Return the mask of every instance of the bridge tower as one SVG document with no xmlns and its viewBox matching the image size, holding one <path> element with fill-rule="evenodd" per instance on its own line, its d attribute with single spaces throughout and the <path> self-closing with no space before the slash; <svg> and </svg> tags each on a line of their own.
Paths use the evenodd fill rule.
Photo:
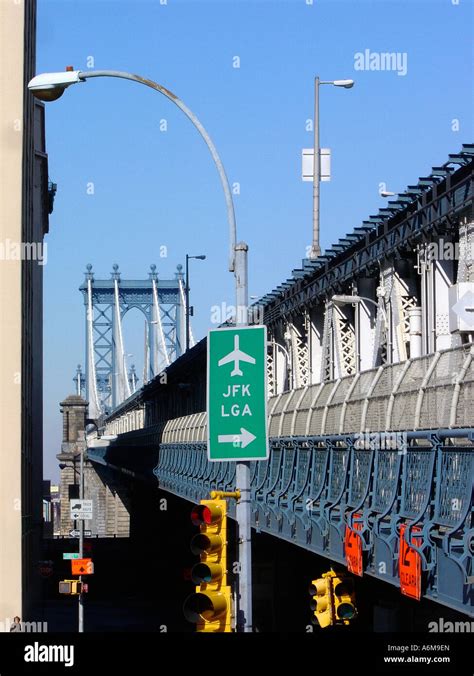
<svg viewBox="0 0 474 676">
<path fill-rule="evenodd" d="M 137 308 L 143 313 L 145 321 L 145 365 L 143 380 L 147 382 L 157 375 L 168 365 L 182 354 L 185 345 L 184 332 L 185 299 L 182 266 L 178 264 L 174 279 L 158 279 L 156 265 L 152 264 L 146 280 L 122 280 L 118 265 L 114 264 L 110 279 L 96 279 L 91 264 L 87 264 L 85 280 L 79 288 L 83 295 L 85 308 L 86 348 L 85 392 L 89 405 L 89 414 L 92 419 L 116 407 L 131 394 L 130 380 L 127 368 L 122 329 L 123 318 L 130 309 Z"/>
</svg>

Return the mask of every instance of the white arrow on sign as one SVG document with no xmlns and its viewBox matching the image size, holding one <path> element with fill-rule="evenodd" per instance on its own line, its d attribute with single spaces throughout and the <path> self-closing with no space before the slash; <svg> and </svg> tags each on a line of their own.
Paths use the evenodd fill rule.
<svg viewBox="0 0 474 676">
<path fill-rule="evenodd" d="M 235 435 L 231 434 L 227 435 L 218 435 L 218 443 L 228 443 L 241 444 L 241 448 L 245 448 L 256 439 L 256 436 L 242 427 L 239 434 Z"/>
</svg>

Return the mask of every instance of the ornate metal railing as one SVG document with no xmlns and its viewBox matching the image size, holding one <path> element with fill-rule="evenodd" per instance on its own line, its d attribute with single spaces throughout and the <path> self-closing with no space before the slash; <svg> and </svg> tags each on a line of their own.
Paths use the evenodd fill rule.
<svg viewBox="0 0 474 676">
<path fill-rule="evenodd" d="M 253 527 L 299 545 L 335 561 L 346 563 L 345 540 L 350 530 L 361 537 L 362 572 L 399 586 L 399 555 L 402 536 L 419 557 L 422 595 L 473 616 L 473 561 L 474 541 L 472 495 L 474 468 L 474 430 L 446 430 L 413 432 L 398 437 L 341 435 L 272 438 L 269 461 L 254 463 L 251 482 Z M 205 442 L 189 442 L 161 444 L 159 462 L 155 470 L 161 488 L 193 502 L 206 497 L 212 489 L 235 490 L 235 462 L 208 462 Z M 234 516 L 235 505 L 230 504 L 230 515 Z M 405 523 L 404 534 L 399 533 Z"/>
</svg>

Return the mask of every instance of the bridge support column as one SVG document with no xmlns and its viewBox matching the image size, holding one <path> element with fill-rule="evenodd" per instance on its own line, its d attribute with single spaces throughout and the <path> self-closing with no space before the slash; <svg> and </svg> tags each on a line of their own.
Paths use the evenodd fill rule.
<svg viewBox="0 0 474 676">
<path fill-rule="evenodd" d="M 356 357 L 356 371 L 363 371 L 373 368 L 374 356 L 375 330 L 376 314 L 377 308 L 373 304 L 364 300 L 355 306 Z M 356 294 L 364 299 L 369 298 L 376 303 L 376 279 L 372 278 L 362 278 L 358 280 Z"/>
<path fill-rule="evenodd" d="M 324 312 L 324 306 L 320 306 L 310 309 L 308 317 L 308 339 L 310 378 L 310 384 L 321 382 L 321 373 L 323 353 Z"/>
</svg>

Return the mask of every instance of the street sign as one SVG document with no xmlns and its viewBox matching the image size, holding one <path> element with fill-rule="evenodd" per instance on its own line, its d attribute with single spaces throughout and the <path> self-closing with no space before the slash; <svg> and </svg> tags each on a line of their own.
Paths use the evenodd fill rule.
<svg viewBox="0 0 474 676">
<path fill-rule="evenodd" d="M 93 500 L 88 500 L 74 499 L 70 501 L 70 518 L 73 520 L 89 520 L 93 518 Z"/>
<path fill-rule="evenodd" d="M 307 182 L 313 181 L 314 167 L 314 148 L 302 150 L 302 182 L 309 181 Z M 331 181 L 331 150 L 327 148 L 320 148 L 320 181 Z"/>
<path fill-rule="evenodd" d="M 358 513 L 354 513 L 353 530 L 346 525 L 345 534 L 344 545 L 347 567 L 350 572 L 361 577 L 363 576 L 363 562 L 362 539 L 356 532 L 362 530 L 362 522 L 354 519 L 360 519 L 361 515 Z"/>
<path fill-rule="evenodd" d="M 63 553 L 63 560 L 68 560 L 79 559 L 79 553 L 65 553 L 67 552 Z"/>
<path fill-rule="evenodd" d="M 78 529 L 73 529 L 69 531 L 69 536 L 72 538 L 79 538 L 80 536 L 80 530 Z M 84 537 L 90 537 L 93 533 L 89 530 L 84 530 Z"/>
<path fill-rule="evenodd" d="M 72 575 L 89 575 L 94 573 L 94 566 L 91 558 L 83 558 L 82 559 L 72 560 L 71 563 Z"/>
<path fill-rule="evenodd" d="M 236 328 L 226 328 L 211 330 L 208 336 L 207 379 L 208 449 L 208 457 L 210 461 L 239 461 L 264 460 L 268 458 L 266 375 L 266 326 L 251 326 Z"/>
<path fill-rule="evenodd" d="M 419 553 L 408 545 L 405 539 L 405 534 L 406 524 L 400 524 L 400 531 L 399 558 L 399 567 L 400 589 L 401 593 L 407 596 L 414 598 L 419 601 L 421 597 L 421 558 Z M 411 543 L 419 547 L 423 544 L 419 526 L 412 526 L 412 532 Z"/>
</svg>

